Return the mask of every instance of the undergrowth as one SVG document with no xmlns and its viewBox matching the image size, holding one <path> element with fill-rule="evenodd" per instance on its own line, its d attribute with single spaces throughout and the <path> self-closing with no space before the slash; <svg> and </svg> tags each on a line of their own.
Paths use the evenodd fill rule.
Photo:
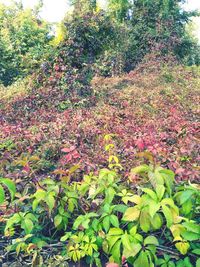
<svg viewBox="0 0 200 267">
<path fill-rule="evenodd" d="M 97 170 L 86 175 L 81 176 L 78 180 L 70 179 L 73 174 L 78 170 L 79 166 L 72 166 L 68 171 L 56 170 L 57 179 L 53 180 L 49 177 L 39 180 L 18 181 L 14 182 L 7 178 L 0 178 L 1 228 L 1 233 L 8 244 L 4 253 L 1 257 L 3 261 L 10 255 L 11 259 L 15 254 L 22 257 L 24 266 L 31 262 L 32 266 L 68 266 L 71 261 L 84 266 L 102 266 L 106 262 L 115 263 L 119 266 L 163 266 L 199 266 L 200 247 L 199 243 L 200 233 L 199 221 L 200 205 L 200 188 L 198 184 L 188 182 L 176 184 L 174 171 L 160 167 L 149 152 L 143 152 L 140 156 L 144 157 L 148 163 L 140 165 L 132 169 L 127 177 L 122 176 L 121 171 L 123 167 L 116 153 L 116 147 L 112 141 L 113 135 L 105 135 L 105 150 L 108 157 L 108 167 Z M 142 182 L 136 185 L 133 181 L 137 178 L 142 178 Z M 51 264 L 56 260 L 55 265 Z"/>
</svg>

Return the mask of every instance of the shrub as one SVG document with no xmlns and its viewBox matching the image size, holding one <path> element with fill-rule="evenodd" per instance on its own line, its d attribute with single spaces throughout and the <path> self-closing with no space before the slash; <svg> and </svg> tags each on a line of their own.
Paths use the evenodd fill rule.
<svg viewBox="0 0 200 267">
<path fill-rule="evenodd" d="M 171 266 L 180 266 L 182 262 L 198 266 L 200 229 L 198 224 L 199 216 L 200 193 L 199 186 L 195 184 L 188 184 L 178 185 L 174 183 L 175 174 L 171 171 L 153 164 L 141 165 L 131 170 L 129 179 L 120 176 L 121 165 L 114 151 L 114 145 L 110 143 L 112 136 L 108 134 L 105 148 L 109 157 L 109 168 L 104 168 L 95 173 L 83 176 L 76 181 L 69 178 L 79 168 L 75 166 L 65 173 L 57 169 L 58 179 L 54 180 L 47 178 L 41 181 L 35 180 L 35 182 L 25 186 L 21 191 L 16 193 L 12 190 L 12 199 L 8 205 L 9 209 L 15 208 L 15 214 L 4 214 L 4 234 L 12 239 L 12 244 L 7 247 L 8 251 L 16 251 L 17 255 L 22 254 L 27 256 L 44 254 L 42 250 L 50 244 L 55 244 L 55 249 L 53 253 L 59 254 L 61 248 L 64 261 L 79 262 L 83 259 L 83 264 L 94 264 L 99 267 L 104 260 L 103 253 L 109 258 L 109 262 L 114 262 L 120 265 L 127 262 L 132 266 L 151 266 L 155 265 L 160 266 L 167 264 Z M 143 177 L 142 184 L 136 187 L 132 182 L 133 176 L 139 176 Z M 3 183 L 11 189 L 7 179 L 0 179 Z M 14 238 L 17 233 L 21 238 Z M 32 262 L 37 261 L 34 256 Z M 47 262 L 45 255 L 43 260 Z"/>
</svg>

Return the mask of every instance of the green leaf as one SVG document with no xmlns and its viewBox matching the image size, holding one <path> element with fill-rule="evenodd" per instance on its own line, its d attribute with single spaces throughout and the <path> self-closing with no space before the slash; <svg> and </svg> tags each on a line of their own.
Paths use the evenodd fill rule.
<svg viewBox="0 0 200 267">
<path fill-rule="evenodd" d="M 21 248 L 22 244 L 20 243 L 16 246 L 16 250 L 15 248 L 17 256 L 19 255 Z"/>
<path fill-rule="evenodd" d="M 3 187 L 0 185 L 0 204 L 2 204 L 5 200 L 5 195 Z"/>
<path fill-rule="evenodd" d="M 39 203 L 40 202 L 36 199 L 35 199 L 32 204 L 32 208 L 34 212 L 36 210 Z"/>
<path fill-rule="evenodd" d="M 122 235 L 124 233 L 122 229 L 118 228 L 111 228 L 109 231 L 108 235 Z"/>
<path fill-rule="evenodd" d="M 125 211 L 123 218 L 122 219 L 122 220 L 127 221 L 135 221 L 139 218 L 140 214 L 140 210 L 136 207 L 131 207 L 129 208 Z"/>
<path fill-rule="evenodd" d="M 86 229 L 90 228 L 89 227 L 90 219 L 84 219 L 86 220 L 82 221 L 81 226 L 82 224 L 82 228 L 83 227 Z"/>
<path fill-rule="evenodd" d="M 15 183 L 9 179 L 5 178 L 0 178 L 0 183 L 4 184 L 8 189 L 10 193 L 11 197 L 11 198 L 13 201 L 16 191 Z"/>
<path fill-rule="evenodd" d="M 192 232 L 195 233 L 200 234 L 200 225 L 193 222 L 185 222 L 182 224 L 185 228 L 186 227 L 187 230 Z"/>
<path fill-rule="evenodd" d="M 57 214 L 54 219 L 54 223 L 55 227 L 57 227 L 61 224 L 62 220 L 62 216 L 61 216 L 58 214 Z"/>
<path fill-rule="evenodd" d="M 111 215 L 110 217 L 110 221 L 113 226 L 119 228 L 119 221 L 117 216 L 115 215 Z"/>
<path fill-rule="evenodd" d="M 85 216 L 82 215 L 78 216 L 74 222 L 73 227 L 73 229 L 76 229 L 74 230 L 78 229 L 79 225 L 84 221 L 84 217 Z"/>
<path fill-rule="evenodd" d="M 142 199 L 141 198 L 141 197 L 137 195 L 133 195 L 132 197 L 131 195 L 131 200 L 128 201 L 132 201 L 130 202 L 137 204 L 140 204 Z"/>
<path fill-rule="evenodd" d="M 73 212 L 75 207 L 74 203 L 74 199 L 70 198 L 68 201 L 68 208 L 69 212 Z"/>
<path fill-rule="evenodd" d="M 71 237 L 71 232 L 67 232 L 64 236 L 61 237 L 60 241 L 63 242 L 65 242 L 68 238 L 69 240 L 70 235 Z"/>
<path fill-rule="evenodd" d="M 98 214 L 94 212 L 91 212 L 86 215 L 88 219 L 89 218 L 98 217 L 99 215 Z"/>
<path fill-rule="evenodd" d="M 194 193 L 194 191 L 192 190 L 187 190 L 183 192 L 180 197 L 180 203 L 181 205 L 187 201 L 187 200 L 191 198 L 191 197 Z"/>
<path fill-rule="evenodd" d="M 5 232 L 8 228 L 9 228 L 13 226 L 15 224 L 19 223 L 21 220 L 21 218 L 19 214 L 17 213 L 15 214 L 11 217 L 9 218 L 6 224 Z"/>
<path fill-rule="evenodd" d="M 143 251 L 141 251 L 138 257 L 135 261 L 134 263 L 134 267 L 149 267 L 148 257 L 146 253 Z"/>
<path fill-rule="evenodd" d="M 92 227 L 97 233 L 99 225 L 99 220 L 95 218 L 96 219 L 93 219 L 92 223 Z"/>
<path fill-rule="evenodd" d="M 118 240 L 114 245 L 111 251 L 111 254 L 116 263 L 120 263 L 121 259 L 121 249 L 120 251 L 121 244 L 121 240 Z"/>
<path fill-rule="evenodd" d="M 142 210 L 140 217 L 140 226 L 142 230 L 146 233 L 150 230 L 151 225 L 149 217 L 149 214 L 147 212 L 143 211 Z"/>
<path fill-rule="evenodd" d="M 158 203 L 152 200 L 150 200 L 148 204 L 149 206 L 149 213 L 151 217 L 152 219 L 156 213 L 160 208 L 160 203 Z"/>
<path fill-rule="evenodd" d="M 154 230 L 160 229 L 162 225 L 163 221 L 162 222 L 162 218 L 160 214 L 155 214 L 153 218 L 151 220 L 151 224 Z"/>
<path fill-rule="evenodd" d="M 103 207 L 103 211 L 108 214 L 109 212 L 110 214 L 110 206 L 107 202 Z"/>
<path fill-rule="evenodd" d="M 123 236 L 122 234 L 121 240 L 122 240 L 123 247 L 129 250 L 133 249 L 132 248 L 129 238 L 129 236 L 126 232 Z"/>
<path fill-rule="evenodd" d="M 55 181 L 49 178 L 47 178 L 43 180 L 42 183 L 44 185 L 55 185 Z"/>
<path fill-rule="evenodd" d="M 162 174 L 161 174 L 159 169 L 156 169 L 154 173 L 155 179 L 155 188 L 159 185 L 163 185 L 164 183 L 164 179 Z"/>
<path fill-rule="evenodd" d="M 52 194 L 48 194 L 46 198 L 45 199 L 51 213 L 52 209 L 53 210 L 55 203 L 55 199 L 53 195 Z"/>
<path fill-rule="evenodd" d="M 174 262 L 173 261 L 169 261 L 168 264 L 169 265 L 165 267 L 176 267 Z M 164 266 L 163 265 L 163 267 L 164 267 Z"/>
<path fill-rule="evenodd" d="M 34 222 L 37 222 L 38 221 L 34 214 L 30 213 L 27 213 L 25 217 L 25 218 L 29 219 Z"/>
<path fill-rule="evenodd" d="M 110 218 L 111 217 L 107 216 L 105 217 L 104 218 L 102 224 L 103 224 L 103 228 L 104 228 L 106 232 L 108 232 L 110 227 Z"/>
<path fill-rule="evenodd" d="M 38 189 L 33 196 L 39 201 L 44 200 L 46 195 L 46 192 L 42 189 Z"/>
<path fill-rule="evenodd" d="M 129 231 L 130 235 L 135 236 L 135 235 L 137 232 L 137 226 L 133 226 Z"/>
<path fill-rule="evenodd" d="M 141 197 L 137 195 L 127 196 L 129 195 L 122 197 L 122 201 L 126 204 L 129 202 L 135 203 L 136 204 L 140 204 L 141 200 Z"/>
<path fill-rule="evenodd" d="M 186 231 L 180 234 L 182 235 L 182 236 L 185 240 L 190 241 L 200 240 L 200 234 L 199 234 L 192 232 Z"/>
<path fill-rule="evenodd" d="M 165 205 L 162 205 L 162 210 L 165 217 L 167 223 L 167 227 L 170 228 L 170 227 L 173 223 L 173 218 L 171 210 Z"/>
<path fill-rule="evenodd" d="M 25 231 L 26 234 L 30 234 L 33 228 L 33 222 L 29 219 L 25 218 L 22 223 L 21 226 Z"/>
<path fill-rule="evenodd" d="M 148 172 L 150 168 L 148 165 L 144 164 L 145 165 L 141 165 L 136 167 L 132 169 L 131 168 L 131 173 L 136 174 L 145 173 L 143 172 Z"/>
<path fill-rule="evenodd" d="M 161 169 L 163 170 L 160 170 L 160 172 L 162 176 L 164 179 L 165 184 L 167 188 L 168 193 L 171 195 L 174 181 L 175 177 L 175 175 L 173 171 L 165 169 Z"/>
<path fill-rule="evenodd" d="M 159 245 L 159 243 L 156 237 L 152 236 L 148 236 L 148 237 L 144 239 L 144 245 L 152 244 L 153 245 L 157 245 L 155 246 Z"/>
<path fill-rule="evenodd" d="M 156 193 L 159 200 L 161 200 L 162 199 L 165 192 L 165 187 L 162 185 L 157 185 L 156 188 Z"/>
<path fill-rule="evenodd" d="M 114 189 L 112 187 L 108 187 L 108 188 L 105 192 L 105 202 L 110 204 L 110 202 L 111 204 L 116 193 Z"/>
<path fill-rule="evenodd" d="M 148 188 L 142 188 L 141 190 L 150 196 L 153 200 L 157 201 L 158 199 L 156 193 L 152 190 Z"/>
<path fill-rule="evenodd" d="M 191 251 L 193 252 L 192 253 L 199 255 L 200 255 L 200 249 L 195 249 Z"/>
<path fill-rule="evenodd" d="M 161 204 L 167 205 L 173 208 L 175 208 L 175 205 L 173 199 L 169 198 L 164 198 L 161 202 Z"/>
<path fill-rule="evenodd" d="M 118 212 L 123 213 L 127 210 L 127 206 L 122 204 L 118 204 L 120 205 L 116 205 L 113 210 L 113 211 L 117 211 Z"/>
<path fill-rule="evenodd" d="M 121 239 L 121 236 L 119 235 L 117 236 L 108 236 L 107 241 L 108 239 L 109 250 L 111 251 L 115 243 L 120 239 Z"/>
<path fill-rule="evenodd" d="M 196 262 L 196 267 L 200 267 L 200 257 Z"/>
<path fill-rule="evenodd" d="M 123 255 L 127 258 L 131 257 L 135 257 L 139 252 L 141 250 L 142 246 L 138 243 L 139 244 L 131 244 L 131 250 L 129 250 L 125 248 L 123 251 Z"/>
<path fill-rule="evenodd" d="M 189 199 L 185 202 L 184 203 L 182 206 L 182 209 L 181 209 L 183 213 L 183 214 L 187 215 L 191 213 L 189 212 L 192 212 L 192 208 L 193 204 L 191 199 Z"/>
<path fill-rule="evenodd" d="M 162 265 L 162 267 L 166 267 L 165 266 L 168 267 L 165 265 L 163 266 L 162 264 L 165 264 L 165 260 L 163 259 L 157 259 L 156 262 L 156 266 L 158 266 Z"/>
</svg>

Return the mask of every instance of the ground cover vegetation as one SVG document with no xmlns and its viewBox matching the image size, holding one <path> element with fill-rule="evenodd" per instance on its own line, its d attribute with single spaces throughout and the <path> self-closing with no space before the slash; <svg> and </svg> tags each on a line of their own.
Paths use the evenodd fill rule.
<svg viewBox="0 0 200 267">
<path fill-rule="evenodd" d="M 0 33 L 6 31 L 8 45 L 1 50 L 3 71 L 1 76 L 0 101 L 0 210 L 0 260 L 3 265 L 24 266 L 103 266 L 117 267 L 122 266 L 148 267 L 155 266 L 169 267 L 192 266 L 199 267 L 200 241 L 199 132 L 199 98 L 200 78 L 198 44 L 193 36 L 187 32 L 186 28 L 191 16 L 197 14 L 183 11 L 180 1 L 109 0 L 106 10 L 100 10 L 96 1 L 79 0 L 72 3 L 74 11 L 66 17 L 60 25 L 57 36 L 52 39 L 49 33 L 49 25 L 39 19 L 39 6 L 34 10 L 25 11 L 20 4 L 9 7 L 6 18 L 0 15 Z M 26 47 L 23 53 L 20 49 L 12 50 L 13 46 Z M 12 24 L 13 17 L 22 24 Z M 7 6 L 1 6 L 0 13 L 6 10 Z M 9 57 L 12 61 L 3 60 Z"/>
</svg>

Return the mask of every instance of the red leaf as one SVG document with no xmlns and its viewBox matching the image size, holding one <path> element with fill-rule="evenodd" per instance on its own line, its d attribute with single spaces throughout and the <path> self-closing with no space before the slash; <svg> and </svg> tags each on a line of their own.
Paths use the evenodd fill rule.
<svg viewBox="0 0 200 267">
<path fill-rule="evenodd" d="M 175 172 L 176 174 L 180 174 L 185 172 L 185 169 L 181 168 L 178 168 Z"/>
<path fill-rule="evenodd" d="M 76 151 L 74 151 L 73 156 L 74 159 L 80 158 L 80 156 L 78 152 Z"/>
<path fill-rule="evenodd" d="M 30 172 L 31 169 L 30 168 L 28 164 L 23 167 L 23 171 L 28 172 L 26 173 Z"/>
<path fill-rule="evenodd" d="M 72 160 L 72 156 L 73 155 L 69 154 L 65 156 L 66 161 L 68 162 Z"/>
<path fill-rule="evenodd" d="M 69 147 L 71 148 L 65 148 L 61 149 L 62 152 L 67 153 L 71 152 L 77 148 L 74 146 Z"/>
<path fill-rule="evenodd" d="M 143 140 L 142 139 L 138 139 L 136 142 L 136 144 L 138 148 L 138 149 L 143 150 L 145 148 L 145 144 Z"/>
</svg>

